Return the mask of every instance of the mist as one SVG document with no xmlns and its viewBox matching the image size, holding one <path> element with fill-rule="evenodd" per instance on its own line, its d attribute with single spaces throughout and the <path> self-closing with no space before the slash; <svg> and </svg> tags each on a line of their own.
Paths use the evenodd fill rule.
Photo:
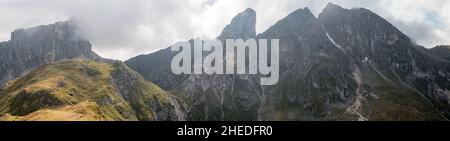
<svg viewBox="0 0 450 141">
<path fill-rule="evenodd" d="M 444 44 L 450 44 L 450 1 L 442 0 L 425 1 L 421 0 L 302 0 L 279 0 L 275 1 L 259 0 L 135 0 L 74 0 L 70 1 L 52 0 L 1 0 L 0 5 L 0 18 L 4 22 L 0 22 L 0 41 L 10 40 L 10 32 L 16 29 L 30 27 L 72 19 L 77 20 L 82 31 L 88 39 L 92 42 L 94 51 L 106 58 L 125 60 L 138 55 L 150 53 L 167 47 L 179 41 L 183 41 L 198 37 L 204 39 L 215 38 L 234 16 L 247 8 L 253 8 L 257 13 L 256 30 L 259 34 L 291 12 L 297 9 L 307 7 L 317 16 L 328 2 L 333 2 L 345 8 L 362 7 L 372 10 L 392 23 L 418 43 L 427 47 Z"/>
</svg>

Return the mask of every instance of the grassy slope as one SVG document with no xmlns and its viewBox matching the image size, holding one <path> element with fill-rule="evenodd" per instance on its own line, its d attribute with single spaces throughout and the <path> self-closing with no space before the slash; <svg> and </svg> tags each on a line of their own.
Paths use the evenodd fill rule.
<svg viewBox="0 0 450 141">
<path fill-rule="evenodd" d="M 138 88 L 133 89 L 131 93 L 136 92 L 136 89 L 141 89 L 135 101 L 129 103 L 120 96 L 114 86 L 111 74 L 119 68 L 114 65 L 95 61 L 75 60 L 68 60 L 46 65 L 31 72 L 27 75 L 15 81 L 0 94 L 0 115 L 4 115 L 0 120 L 139 120 L 138 115 L 141 113 L 152 113 L 141 115 L 141 118 L 150 119 L 155 119 L 155 114 L 151 107 L 140 107 L 146 109 L 136 109 L 130 104 L 141 103 L 150 97 L 154 100 L 161 100 L 161 103 L 168 103 L 164 96 L 165 92 L 155 85 L 138 77 Z"/>
</svg>

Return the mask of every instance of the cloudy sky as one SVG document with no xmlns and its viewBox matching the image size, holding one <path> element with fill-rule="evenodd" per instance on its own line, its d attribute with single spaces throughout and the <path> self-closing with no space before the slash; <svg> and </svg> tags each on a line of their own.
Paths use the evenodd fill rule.
<svg viewBox="0 0 450 141">
<path fill-rule="evenodd" d="M 309 7 L 313 12 L 317 16 L 329 1 L 347 8 L 362 7 L 372 10 L 392 23 L 418 43 L 427 47 L 444 44 L 450 44 L 450 0 L 188 0 L 70 0 L 0 0 L 0 41 L 6 41 L 10 39 L 10 32 L 18 28 L 31 27 L 44 24 L 48 24 L 73 18 L 78 19 L 82 28 L 94 46 L 94 50 L 103 57 L 124 60 L 137 55 L 150 53 L 169 46 L 173 43 L 197 37 L 204 38 L 215 38 L 234 16 L 247 8 L 253 8 L 257 13 L 257 25 L 256 29 L 258 33 L 262 32 L 289 13 L 300 8 Z"/>
</svg>

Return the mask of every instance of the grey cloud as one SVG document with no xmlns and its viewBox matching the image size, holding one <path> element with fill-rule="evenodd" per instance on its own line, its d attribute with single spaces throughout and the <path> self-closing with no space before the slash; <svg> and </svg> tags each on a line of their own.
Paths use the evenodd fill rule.
<svg viewBox="0 0 450 141">
<path fill-rule="evenodd" d="M 438 36 L 434 32 L 433 27 L 430 26 L 425 23 L 415 21 L 413 22 L 407 22 L 395 19 L 391 17 L 386 19 L 398 27 L 400 31 L 401 31 L 407 35 L 413 40 L 418 43 L 428 48 L 433 47 L 443 41 L 443 40 L 445 40 Z"/>
<path fill-rule="evenodd" d="M 71 1 L 51 0 L 2 0 L 0 3 L 0 13 L 9 13 L 7 14 L 0 14 L 0 40 L 6 40 L 9 34 L 13 29 L 52 23 L 58 21 L 73 18 L 79 22 L 83 31 L 89 39 L 93 42 L 94 50 L 104 57 L 124 60 L 137 55 L 148 53 L 167 47 L 176 42 L 204 35 L 199 35 L 199 30 L 212 30 L 207 33 L 216 33 L 213 35 L 208 34 L 209 38 L 214 38 L 220 31 L 238 11 L 249 7 L 254 9 L 257 13 L 257 32 L 261 32 L 291 12 L 300 8 L 309 7 L 316 16 L 317 16 L 329 1 L 336 3 L 346 8 L 359 7 L 365 7 L 386 18 L 396 26 L 408 35 L 419 42 L 429 46 L 440 43 L 442 39 L 440 38 L 432 31 L 433 27 L 421 22 L 408 22 L 402 21 L 395 17 L 392 17 L 379 0 L 279 0 L 275 1 L 259 0 L 250 0 L 246 1 L 238 0 L 196 0 L 189 1 L 183 0 L 77 0 Z M 197 21 L 193 18 L 201 17 L 209 8 L 223 4 L 224 1 L 229 2 L 221 7 L 221 12 L 215 13 L 204 21 Z M 199 22 L 220 21 L 211 23 L 210 28 L 207 29 L 200 27 Z"/>
</svg>

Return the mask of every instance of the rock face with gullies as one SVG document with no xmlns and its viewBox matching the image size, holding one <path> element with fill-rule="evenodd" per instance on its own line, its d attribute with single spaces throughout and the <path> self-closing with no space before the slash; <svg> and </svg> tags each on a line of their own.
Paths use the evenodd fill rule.
<svg viewBox="0 0 450 141">
<path fill-rule="evenodd" d="M 393 83 L 378 73 L 369 62 L 353 61 L 354 56 L 346 52 L 342 45 L 338 44 L 334 40 L 323 27 L 320 21 L 314 17 L 308 8 L 295 11 L 284 18 L 264 32 L 258 35 L 257 38 L 276 38 L 280 40 L 280 79 L 278 84 L 263 89 L 266 99 L 264 104 L 260 109 L 260 119 L 269 120 L 437 120 L 442 118 L 436 110 L 422 97 L 418 93 Z M 387 106 L 389 110 L 384 110 Z"/>
<path fill-rule="evenodd" d="M 439 111 L 438 113 L 447 119 L 450 117 L 449 108 L 450 95 L 449 91 L 450 87 L 450 63 L 439 58 L 434 55 L 429 53 L 422 47 L 412 42 L 410 38 L 405 35 L 387 21 L 377 15 L 366 9 L 361 8 L 348 10 L 333 4 L 328 4 L 322 13 L 319 15 L 319 19 L 326 31 L 343 50 L 347 54 L 351 57 L 359 69 L 366 64 L 370 65 L 371 67 L 387 80 L 401 87 L 418 94 Z"/>
<path fill-rule="evenodd" d="M 146 79 L 151 81 L 159 86 L 164 89 L 173 89 L 180 85 L 180 84 L 190 76 L 186 75 L 175 75 L 172 73 L 170 68 L 171 60 L 176 54 L 176 52 L 171 52 L 170 48 L 166 48 L 150 54 L 137 56 L 130 59 L 125 62 L 129 67 L 143 75 Z M 256 21 L 256 12 L 252 9 L 249 8 L 238 14 L 237 16 L 233 18 L 231 23 L 224 28 L 222 32 L 217 38 L 222 40 L 226 39 L 230 39 L 245 38 L 243 39 L 254 38 L 256 35 L 255 27 Z M 193 45 L 193 39 L 188 41 Z"/>
<path fill-rule="evenodd" d="M 189 104 L 190 118 L 194 120 L 252 120 L 257 118 L 257 108 L 260 103 L 259 96 L 253 93 L 260 93 L 259 82 L 252 77 L 233 75 L 174 75 L 171 71 L 170 67 L 171 59 L 176 53 L 167 48 L 157 52 L 146 55 L 139 56 L 126 61 L 126 64 L 143 75 L 146 79 L 151 81 L 165 89 L 170 91 L 176 95 L 185 99 Z M 242 38 L 246 39 L 251 38 L 255 38 L 256 34 L 255 32 L 256 14 L 254 10 L 250 9 L 246 9 L 233 18 L 231 23 L 224 28 L 222 32 L 217 38 L 221 40 Z M 239 88 L 242 86 L 248 86 L 245 88 Z M 189 41 L 192 45 L 194 40 Z"/>
<path fill-rule="evenodd" d="M 317 19 L 308 8 L 298 9 L 279 21 L 264 32 L 254 36 L 257 39 L 280 39 L 280 78 L 278 84 L 271 86 L 259 86 L 259 75 L 184 75 L 182 79 L 171 79 L 179 77 L 170 73 L 170 58 L 160 52 L 134 58 L 126 62 L 130 67 L 143 75 L 147 79 L 153 81 L 155 76 L 159 76 L 156 80 L 171 80 L 171 85 L 166 89 L 181 98 L 185 99 L 188 106 L 190 119 L 199 120 L 445 120 L 448 116 L 444 111 L 449 104 L 439 100 L 445 100 L 445 87 L 450 70 L 445 70 L 446 63 L 435 59 L 426 53 L 422 53 L 423 48 L 412 43 L 409 38 L 382 18 L 366 9 L 345 9 L 333 4 L 329 4 Z M 251 9 L 237 15 L 217 39 L 238 38 L 253 38 L 253 31 L 248 29 L 254 29 L 253 19 L 247 18 L 255 17 Z M 169 74 L 167 78 L 162 78 L 160 74 Z M 247 34 L 241 33 L 244 29 L 251 32 Z M 170 50 L 165 48 L 164 53 L 169 54 Z M 432 87 L 441 88 L 436 90 L 428 89 Z M 241 15 L 251 15 L 245 19 Z M 149 60 L 156 57 L 159 61 Z M 426 65 L 427 60 L 433 63 Z M 423 72 L 427 66 L 429 71 Z"/>
<path fill-rule="evenodd" d="M 186 106 L 183 101 L 148 81 L 119 61 L 93 61 L 81 59 L 71 59 L 48 64 L 34 70 L 19 79 L 11 81 L 0 93 L 0 120 L 83 120 L 112 120 L 116 121 L 121 120 L 186 120 Z"/>
<path fill-rule="evenodd" d="M 173 90 L 174 94 L 181 96 L 189 103 L 190 110 L 190 117 L 195 120 L 253 120 L 258 118 L 258 108 L 262 104 L 261 99 L 262 95 L 257 93 L 262 93 L 257 76 L 255 75 L 219 75 L 215 74 L 211 75 L 203 74 L 193 74 L 188 76 L 186 80 Z M 252 9 L 248 8 L 235 16 L 227 26 L 223 29 L 221 33 L 217 38 L 219 40 L 225 45 L 225 39 L 248 39 L 256 37 L 255 27 L 256 21 L 256 12 Z M 222 60 L 225 64 L 227 60 Z M 227 50 L 226 47 L 222 50 Z"/>
<path fill-rule="evenodd" d="M 74 58 L 97 59 L 102 59 L 97 54 L 91 51 L 91 45 L 89 41 L 83 38 L 74 21 L 68 21 L 64 22 L 60 22 L 53 24 L 24 29 L 19 29 L 12 32 L 10 41 L 0 43 L 0 85 L 12 79 L 22 76 L 34 68 L 35 68 L 48 63 L 64 59 Z"/>
</svg>

